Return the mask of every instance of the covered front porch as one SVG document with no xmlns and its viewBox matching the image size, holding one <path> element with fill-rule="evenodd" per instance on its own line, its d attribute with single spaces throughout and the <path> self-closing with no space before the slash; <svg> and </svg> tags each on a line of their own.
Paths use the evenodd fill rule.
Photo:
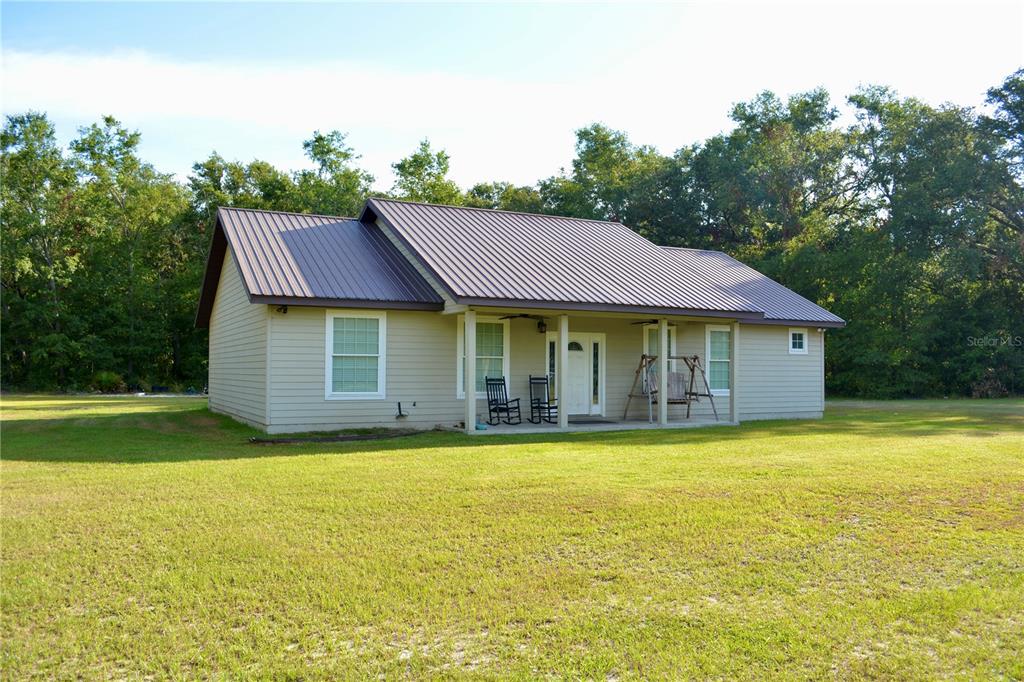
<svg viewBox="0 0 1024 682">
<path fill-rule="evenodd" d="M 739 423 L 736 382 L 739 371 L 739 320 L 727 317 L 665 315 L 658 317 L 640 314 L 580 312 L 543 309 L 452 306 L 445 313 L 458 316 L 459 392 L 465 406 L 464 429 L 470 434 L 533 433 L 580 431 L 607 431 L 648 428 L 682 428 Z M 519 399 L 521 424 L 488 424 L 488 402 L 484 387 L 485 378 L 504 377 L 509 400 Z M 548 377 L 549 390 L 558 410 L 549 422 L 531 423 L 530 377 Z M 694 373 L 692 359 L 696 357 L 698 370 Z M 466 395 L 476 395 L 477 400 L 464 400 Z M 700 396 L 686 396 L 687 388 Z M 655 358 L 643 366 L 643 357 Z"/>
</svg>

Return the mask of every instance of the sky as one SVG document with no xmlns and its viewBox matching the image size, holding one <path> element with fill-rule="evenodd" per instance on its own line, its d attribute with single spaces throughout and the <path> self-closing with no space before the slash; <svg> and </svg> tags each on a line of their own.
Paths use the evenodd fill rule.
<svg viewBox="0 0 1024 682">
<path fill-rule="evenodd" d="M 816 2 L 811 3 L 697 2 L 678 4 L 532 4 L 0 3 L 1 107 L 5 115 L 30 109 L 48 112 L 64 143 L 74 138 L 77 129 L 109 114 L 142 133 L 141 154 L 159 169 L 186 178 L 193 164 L 215 151 L 231 160 L 263 159 L 287 170 L 308 167 L 301 144 L 315 130 L 342 130 L 382 191 L 392 186 L 391 164 L 412 152 L 423 138 L 451 154 L 451 177 L 463 187 L 497 179 L 529 185 L 571 164 L 576 129 L 597 121 L 626 132 L 631 140 L 668 153 L 730 128 L 730 107 L 767 89 L 784 96 L 825 86 L 838 106 L 860 86 L 880 83 L 933 104 L 982 105 L 987 90 L 1024 65 L 1024 2 Z"/>
</svg>

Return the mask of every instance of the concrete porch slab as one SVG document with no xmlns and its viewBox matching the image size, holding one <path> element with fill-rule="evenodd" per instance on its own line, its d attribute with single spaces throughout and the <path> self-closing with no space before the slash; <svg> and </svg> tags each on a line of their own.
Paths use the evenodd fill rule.
<svg viewBox="0 0 1024 682">
<path fill-rule="evenodd" d="M 676 429 L 698 428 L 720 426 L 736 426 L 737 422 L 725 420 L 716 421 L 712 419 L 693 419 L 686 421 L 674 422 L 664 425 L 637 420 L 615 420 L 605 419 L 599 422 L 582 420 L 574 423 L 571 419 L 567 428 L 563 429 L 556 424 L 534 424 L 524 419 L 523 424 L 515 425 L 501 424 L 494 426 L 488 424 L 486 430 L 475 430 L 472 435 L 499 435 L 553 433 L 602 432 L 634 430 Z"/>
</svg>

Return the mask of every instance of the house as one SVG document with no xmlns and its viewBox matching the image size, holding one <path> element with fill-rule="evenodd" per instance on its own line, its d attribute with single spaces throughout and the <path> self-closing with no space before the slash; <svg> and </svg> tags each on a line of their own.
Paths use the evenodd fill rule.
<svg viewBox="0 0 1024 682">
<path fill-rule="evenodd" d="M 721 252 L 657 246 L 620 223 L 398 201 L 369 199 L 357 219 L 229 208 L 219 209 L 197 315 L 197 325 L 209 327 L 209 408 L 273 433 L 397 425 L 420 428 L 463 425 L 469 433 L 486 413 L 484 377 L 505 377 L 510 395 L 528 401 L 528 377 L 549 375 L 561 408 L 556 427 L 599 419 L 668 425 L 686 423 L 686 405 L 647 400 L 642 393 L 673 396 L 668 379 L 685 371 L 680 356 L 699 356 L 718 412 L 724 421 L 820 417 L 823 413 L 825 332 L 845 321 Z M 657 356 L 668 347 L 668 372 L 657 371 L 660 358 L 637 379 L 642 355 Z M 690 423 L 713 419 L 709 398 L 691 404 Z"/>
</svg>

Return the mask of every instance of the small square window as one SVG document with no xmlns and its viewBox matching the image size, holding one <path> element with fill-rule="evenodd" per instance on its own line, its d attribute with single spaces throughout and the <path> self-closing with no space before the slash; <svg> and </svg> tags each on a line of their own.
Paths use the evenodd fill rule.
<svg viewBox="0 0 1024 682">
<path fill-rule="evenodd" d="M 789 354 L 807 354 L 807 334 L 805 329 L 789 329 Z"/>
</svg>

